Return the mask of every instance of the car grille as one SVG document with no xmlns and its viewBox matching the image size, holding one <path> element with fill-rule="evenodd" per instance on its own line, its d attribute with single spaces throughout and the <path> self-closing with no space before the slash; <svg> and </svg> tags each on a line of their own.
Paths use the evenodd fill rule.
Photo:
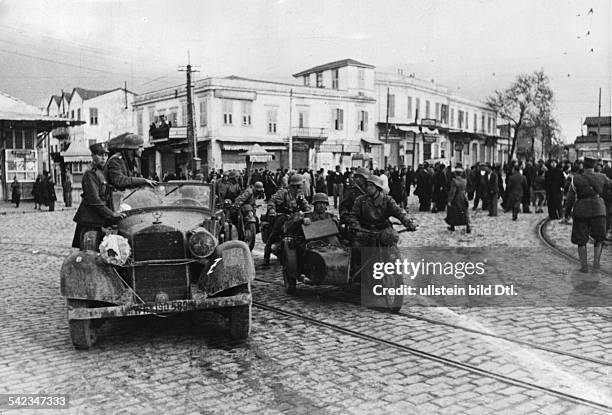
<svg viewBox="0 0 612 415">
<path fill-rule="evenodd" d="M 133 240 L 132 248 L 134 255 L 134 260 L 138 261 L 185 258 L 184 240 L 182 233 L 164 225 L 154 225 L 134 235 Z"/>
<path fill-rule="evenodd" d="M 188 265 L 184 264 L 176 264 L 160 265 L 157 264 L 153 265 L 139 266 L 134 268 L 134 281 L 135 291 L 142 300 L 148 303 L 156 301 L 156 295 L 162 292 L 168 295 L 168 300 L 178 300 L 188 298 L 189 293 L 188 272 Z"/>
</svg>

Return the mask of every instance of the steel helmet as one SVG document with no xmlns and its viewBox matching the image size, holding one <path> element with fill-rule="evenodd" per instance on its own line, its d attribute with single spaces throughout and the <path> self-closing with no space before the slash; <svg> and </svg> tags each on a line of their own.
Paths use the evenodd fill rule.
<svg viewBox="0 0 612 415">
<path fill-rule="evenodd" d="M 291 176 L 289 185 L 302 185 L 304 181 L 302 175 L 299 174 L 295 174 Z"/>
<path fill-rule="evenodd" d="M 254 183 L 254 189 L 257 191 L 264 191 L 264 187 L 262 182 L 260 181 L 258 181 Z"/>
<path fill-rule="evenodd" d="M 320 192 L 321 193 L 316 193 L 313 197 L 313 204 L 316 203 L 320 202 L 324 203 L 329 204 L 329 202 L 328 195 L 324 193 Z"/>
<path fill-rule="evenodd" d="M 365 169 L 367 168 L 360 167 L 358 168 L 357 168 L 353 175 L 354 176 L 361 176 L 367 179 L 369 178 L 370 174 L 369 170 Z"/>
<path fill-rule="evenodd" d="M 367 178 L 367 183 L 371 183 L 381 190 L 382 192 L 384 186 L 383 181 L 381 178 L 375 175 L 371 175 L 371 176 Z"/>
<path fill-rule="evenodd" d="M 138 135 L 130 133 L 125 133 L 120 135 L 109 140 L 107 146 L 109 150 L 134 149 L 138 149 L 144 145 L 144 140 Z"/>
</svg>

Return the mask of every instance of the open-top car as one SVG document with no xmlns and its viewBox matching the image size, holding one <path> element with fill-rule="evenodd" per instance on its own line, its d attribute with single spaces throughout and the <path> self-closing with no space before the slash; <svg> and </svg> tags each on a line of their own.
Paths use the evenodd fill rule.
<svg viewBox="0 0 612 415">
<path fill-rule="evenodd" d="M 86 249 L 72 254 L 64 260 L 61 270 L 61 294 L 67 299 L 70 334 L 74 345 L 79 348 L 88 348 L 96 341 L 96 329 L 106 318 L 174 313 L 201 310 L 215 310 L 229 317 L 231 336 L 240 339 L 247 338 L 250 332 L 251 308 L 251 282 L 255 275 L 253 260 L 248 245 L 229 236 L 223 211 L 215 208 L 214 187 L 200 182 L 177 181 L 162 184 L 154 188 L 142 188 L 127 190 L 119 194 L 114 204 L 126 215 L 114 230 L 99 243 L 99 238 L 85 236 Z M 229 229 L 229 235 L 236 235 Z"/>
</svg>

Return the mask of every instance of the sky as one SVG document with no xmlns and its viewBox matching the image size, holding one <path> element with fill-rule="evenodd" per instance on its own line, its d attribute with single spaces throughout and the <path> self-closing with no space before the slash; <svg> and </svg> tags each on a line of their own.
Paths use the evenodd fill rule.
<svg viewBox="0 0 612 415">
<path fill-rule="evenodd" d="M 417 78 L 433 80 L 460 94 L 483 101 L 494 91 L 508 88 L 519 74 L 542 69 L 549 76 L 555 96 L 556 115 L 561 125 L 561 138 L 571 143 L 580 132 L 583 117 L 597 115 L 599 87 L 602 91 L 602 115 L 611 115 L 612 15 L 610 0 L 199 0 L 123 0 L 0 0 L 0 90 L 40 107 L 46 107 L 51 95 L 81 87 L 88 89 L 113 89 L 127 84 L 130 91 L 142 93 L 183 83 L 185 74 L 178 69 L 189 60 L 199 72 L 193 77 L 237 75 L 259 79 L 293 82 L 292 74 L 323 63 L 348 58 L 375 65 L 377 71 L 415 73 Z"/>
</svg>

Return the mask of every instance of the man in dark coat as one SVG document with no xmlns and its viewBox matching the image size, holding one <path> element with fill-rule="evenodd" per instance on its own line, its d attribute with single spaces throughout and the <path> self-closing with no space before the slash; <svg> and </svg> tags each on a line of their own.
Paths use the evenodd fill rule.
<svg viewBox="0 0 612 415">
<path fill-rule="evenodd" d="M 552 219 L 559 219 L 563 218 L 562 204 L 565 181 L 565 178 L 562 170 L 559 165 L 558 167 L 557 160 L 550 160 L 550 169 L 545 174 L 545 180 L 549 218 Z"/>
<path fill-rule="evenodd" d="M 497 216 L 498 212 L 499 185 L 499 182 L 497 170 L 495 168 L 491 169 L 487 168 L 489 171 L 489 181 L 488 185 L 489 199 L 488 203 L 489 207 L 489 216 Z"/>
<path fill-rule="evenodd" d="M 424 162 L 423 168 L 417 171 L 416 178 L 416 188 L 415 193 L 419 199 L 419 211 L 426 212 L 430 211 L 431 207 L 433 188 L 434 183 L 433 180 L 433 173 L 429 171 L 429 164 Z"/>
<path fill-rule="evenodd" d="M 571 241 L 578 246 L 578 252 L 581 265 L 581 272 L 588 272 L 587 242 L 590 236 L 594 241 L 594 249 L 593 268 L 597 271 L 600 267 L 600 259 L 606 234 L 606 206 L 602 197 L 612 185 L 612 181 L 603 174 L 594 171 L 596 160 L 591 158 L 584 158 L 584 173 L 575 175 L 568 194 L 567 209 L 573 209 L 573 219 Z"/>
<path fill-rule="evenodd" d="M 506 210 L 512 210 L 512 220 L 515 221 L 518 219 L 518 214 L 520 210 L 520 206 L 526 186 L 526 180 L 519 170 L 519 166 L 515 164 L 512 168 L 512 175 L 508 178 L 507 185 L 507 199 L 505 207 Z"/>
<path fill-rule="evenodd" d="M 12 203 L 16 204 L 15 208 L 18 208 L 20 204 L 21 196 L 21 184 L 18 180 L 16 176 L 14 176 L 14 180 L 11 184 L 11 197 Z"/>
<path fill-rule="evenodd" d="M 447 177 L 445 173 L 445 165 L 441 163 L 437 165 L 434 177 L 433 198 L 434 206 L 432 210 L 433 213 L 439 212 L 443 212 L 446 206 L 448 194 L 449 184 L 447 181 Z"/>
<path fill-rule="evenodd" d="M 63 196 L 64 202 L 66 207 L 71 207 L 72 203 L 72 177 L 70 173 L 66 173 L 62 184 L 63 190 Z"/>
<path fill-rule="evenodd" d="M 55 202 L 57 199 L 55 191 L 55 184 L 51 176 L 48 171 L 43 171 L 43 178 L 41 186 L 42 203 L 47 206 L 49 206 L 49 211 L 55 211 Z"/>
<path fill-rule="evenodd" d="M 78 248 L 82 250 L 85 248 L 85 236 L 90 237 L 95 234 L 93 240 L 88 241 L 87 245 L 93 246 L 97 247 L 102 239 L 102 227 L 120 220 L 124 215 L 112 211 L 106 204 L 107 189 L 103 169 L 107 159 L 108 153 L 106 147 L 101 143 L 96 143 L 89 147 L 92 154 L 92 167 L 84 173 L 82 180 L 82 186 L 83 190 L 81 203 L 73 219 L 77 224 L 72 244 L 73 248 Z"/>
<path fill-rule="evenodd" d="M 536 175 L 536 169 L 533 164 L 529 159 L 526 164 L 526 165 L 523 171 L 523 175 L 524 175 L 527 183 L 527 187 L 528 191 L 524 193 L 522 201 L 523 213 L 531 213 L 530 206 L 533 201 L 532 193 L 533 191 L 533 181 Z"/>
<path fill-rule="evenodd" d="M 353 176 L 353 184 L 344 192 L 344 196 L 339 205 L 339 215 L 342 223 L 348 224 L 348 219 L 355 201 L 357 198 L 365 193 L 366 180 L 370 177 L 370 172 L 366 169 L 360 166 L 355 172 Z"/>
<path fill-rule="evenodd" d="M 482 210 L 488 210 L 489 206 L 489 179 L 487 171 L 485 165 L 480 165 L 477 174 L 474 178 L 475 194 L 473 208 L 475 211 L 478 207 L 479 201 L 482 200 Z"/>
</svg>

